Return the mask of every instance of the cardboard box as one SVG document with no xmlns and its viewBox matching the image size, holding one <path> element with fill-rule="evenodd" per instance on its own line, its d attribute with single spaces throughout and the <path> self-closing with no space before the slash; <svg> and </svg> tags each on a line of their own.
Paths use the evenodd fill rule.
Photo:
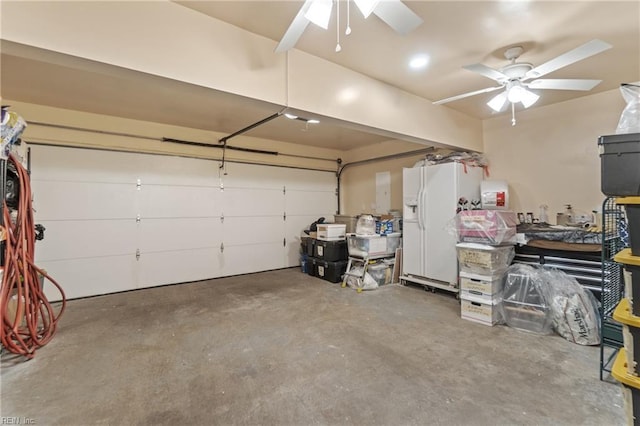
<svg viewBox="0 0 640 426">
<path fill-rule="evenodd" d="M 456 246 L 457 254 L 460 270 L 464 272 L 483 275 L 494 275 L 502 272 L 510 265 L 515 255 L 515 249 L 513 245 L 505 246 L 494 246 L 471 243 L 458 243 Z"/>
<path fill-rule="evenodd" d="M 499 306 L 503 300 L 499 299 L 494 299 L 489 301 L 480 297 L 469 295 L 461 295 L 461 317 L 464 319 L 486 325 L 492 326 L 498 322 L 500 317 L 499 312 Z"/>
<path fill-rule="evenodd" d="M 493 275 L 483 275 L 460 271 L 460 281 L 459 285 L 462 296 L 467 295 L 478 297 L 483 299 L 489 301 L 501 295 L 504 275 L 504 272 Z"/>
</svg>

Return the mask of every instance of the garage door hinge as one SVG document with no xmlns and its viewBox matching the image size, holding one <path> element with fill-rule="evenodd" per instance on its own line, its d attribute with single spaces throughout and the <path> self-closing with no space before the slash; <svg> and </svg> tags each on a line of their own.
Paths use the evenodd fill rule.
<svg viewBox="0 0 640 426">
<path fill-rule="evenodd" d="M 137 249 L 136 252 L 136 260 L 139 261 L 141 255 L 140 250 L 141 249 Z"/>
<path fill-rule="evenodd" d="M 286 186 L 284 186 L 283 189 L 283 195 L 287 194 L 286 193 Z"/>
<path fill-rule="evenodd" d="M 141 221 L 141 216 L 139 213 L 136 217 L 136 223 L 140 223 Z"/>
<path fill-rule="evenodd" d="M 286 238 L 284 238 L 283 241 L 283 246 L 286 247 Z"/>
<path fill-rule="evenodd" d="M 224 223 L 224 215 L 223 213 L 220 217 L 221 223 Z"/>
<path fill-rule="evenodd" d="M 224 243 L 221 243 L 220 248 L 221 253 L 224 252 Z"/>
<path fill-rule="evenodd" d="M 139 190 L 141 189 L 141 179 L 137 179 L 136 189 Z"/>
<path fill-rule="evenodd" d="M 286 216 L 287 218 L 286 213 L 287 212 L 284 212 L 283 216 L 283 220 L 286 221 Z"/>
</svg>

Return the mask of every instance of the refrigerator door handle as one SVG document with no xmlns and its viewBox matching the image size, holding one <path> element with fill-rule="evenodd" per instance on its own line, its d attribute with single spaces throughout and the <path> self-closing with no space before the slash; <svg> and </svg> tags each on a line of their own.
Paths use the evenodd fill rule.
<svg viewBox="0 0 640 426">
<path fill-rule="evenodd" d="M 426 209 L 427 203 L 427 192 L 424 186 L 421 190 L 420 205 L 421 208 L 419 212 L 419 215 L 421 223 L 421 229 L 426 229 L 426 219 L 427 221 L 426 215 L 427 207 Z"/>
<path fill-rule="evenodd" d="M 422 218 L 423 214 L 423 197 L 424 189 L 421 184 L 421 186 L 418 192 L 417 214 L 418 224 L 419 229 L 424 229 L 424 226 Z"/>
</svg>

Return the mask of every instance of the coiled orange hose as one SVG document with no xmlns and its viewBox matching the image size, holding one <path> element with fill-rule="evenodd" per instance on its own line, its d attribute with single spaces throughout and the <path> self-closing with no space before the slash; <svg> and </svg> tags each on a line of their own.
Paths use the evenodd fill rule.
<svg viewBox="0 0 640 426">
<path fill-rule="evenodd" d="M 0 341 L 6 350 L 32 359 L 37 349 L 47 344 L 55 334 L 58 321 L 66 306 L 65 294 L 60 285 L 43 270 L 37 267 L 34 262 L 35 250 L 35 233 L 30 182 L 29 176 L 22 164 L 11 154 L 8 160 L 16 167 L 19 183 L 19 197 L 16 222 L 12 222 L 5 200 L 3 200 L 6 241 L 4 273 L 0 289 L 0 317 L 2 321 L 0 329 Z M 39 274 L 56 286 L 61 295 L 61 304 L 57 313 L 48 300 L 40 283 Z M 14 307 L 13 312 L 8 308 L 11 303 Z"/>
</svg>

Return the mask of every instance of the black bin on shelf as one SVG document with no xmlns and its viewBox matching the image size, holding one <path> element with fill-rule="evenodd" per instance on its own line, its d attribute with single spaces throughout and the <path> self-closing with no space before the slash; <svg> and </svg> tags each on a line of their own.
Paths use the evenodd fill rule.
<svg viewBox="0 0 640 426">
<path fill-rule="evenodd" d="M 624 197 L 616 199 L 616 203 L 624 206 L 628 226 L 629 240 L 629 246 L 633 256 L 640 256 L 640 196 L 634 196 L 632 197 Z M 640 164 L 638 166 L 640 169 Z"/>
<path fill-rule="evenodd" d="M 327 261 L 331 261 L 346 260 L 348 257 L 347 244 L 346 240 L 332 241 L 316 240 L 315 243 L 313 256 L 319 259 Z"/>
<path fill-rule="evenodd" d="M 315 251 L 316 239 L 311 237 L 306 238 L 306 252 L 307 256 L 314 257 L 315 257 Z"/>
<path fill-rule="evenodd" d="M 627 196 L 640 196 L 640 156 L 640 133 L 631 133 L 629 134 L 622 134 L 601 136 L 597 142 L 600 147 L 601 169 L 601 190 L 605 195 L 618 197 Z"/>
<path fill-rule="evenodd" d="M 342 277 L 346 271 L 347 261 L 345 260 L 333 261 L 335 262 L 315 259 L 315 276 L 317 277 L 333 283 L 337 283 L 342 281 Z"/>
<path fill-rule="evenodd" d="M 308 275 L 312 276 L 316 276 L 316 267 L 317 259 L 316 259 L 312 257 L 307 257 L 306 264 L 306 271 Z"/>
<path fill-rule="evenodd" d="M 630 302 L 632 315 L 640 317 L 640 257 L 631 255 L 631 249 L 625 248 L 614 256 L 614 260 L 618 263 L 623 265 L 627 276 L 625 276 L 625 293 Z M 631 282 L 626 282 L 626 277 L 630 277 Z"/>
</svg>

